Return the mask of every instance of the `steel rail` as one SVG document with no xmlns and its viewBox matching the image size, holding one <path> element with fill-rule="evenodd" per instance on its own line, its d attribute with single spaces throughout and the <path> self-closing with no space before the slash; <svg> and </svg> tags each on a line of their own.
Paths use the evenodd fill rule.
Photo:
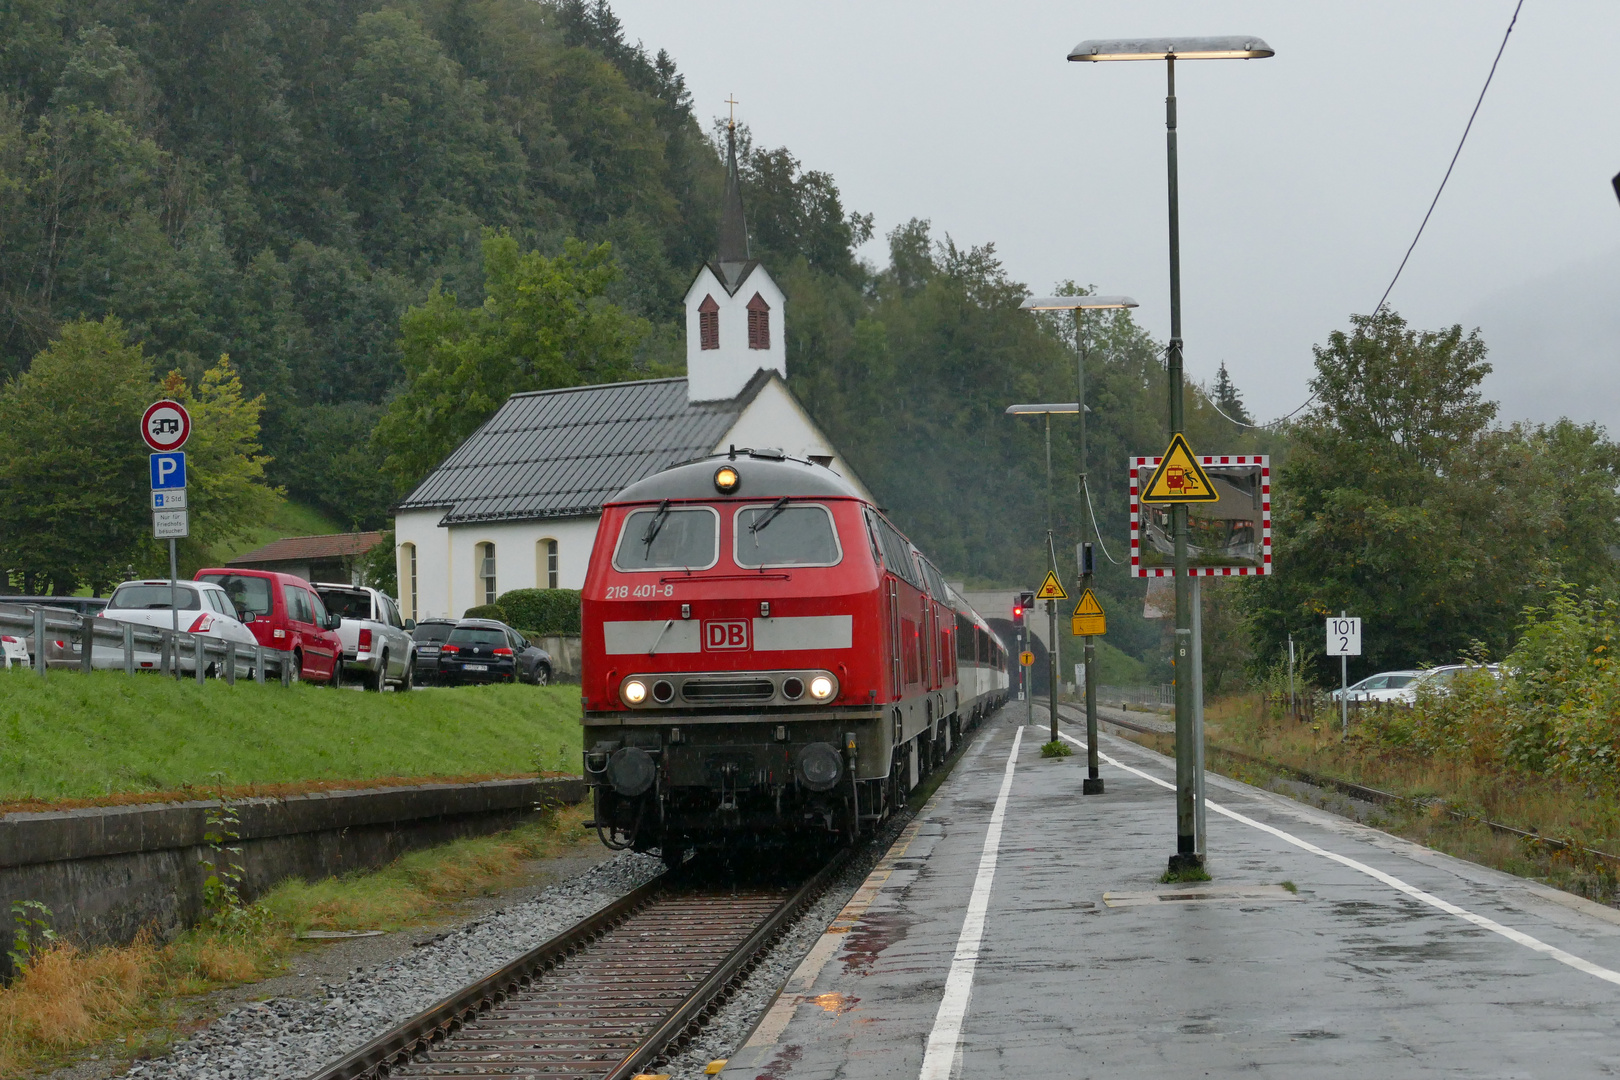
<svg viewBox="0 0 1620 1080">
<path fill-rule="evenodd" d="M 1381 805 L 1401 805 L 1422 810 L 1431 810 L 1436 802 L 1401 795 L 1349 781 L 1323 775 L 1214 744 L 1207 743 L 1208 750 L 1243 762 L 1285 774 L 1300 782 L 1337 791 L 1343 794 Z M 1481 825 L 1493 831 L 1556 850 L 1578 852 L 1620 867 L 1620 856 L 1549 837 L 1536 831 L 1522 829 L 1446 807 L 1441 803 L 1440 808 L 1454 820 Z M 1126 721 L 1100 717 L 1100 721 L 1143 734 L 1160 735 L 1168 733 Z"/>
<path fill-rule="evenodd" d="M 672 890 L 671 872 L 648 882 L 494 972 L 460 990 L 311 1075 L 310 1080 L 370 1080 L 388 1076 L 394 1067 L 409 1064 L 417 1053 L 425 1051 L 530 986 Z M 818 872 L 786 898 L 687 995 L 656 1024 L 653 1029 L 608 1072 L 601 1074 L 603 1080 L 627 1080 L 655 1061 L 690 1030 L 706 1021 L 717 1004 L 753 967 L 760 953 L 774 942 L 800 912 L 819 897 L 850 856 L 853 848 L 843 848 Z"/>
<path fill-rule="evenodd" d="M 712 1015 L 713 1009 L 752 969 L 759 955 L 777 939 L 803 910 L 818 899 L 852 855 L 854 847 L 844 846 L 808 881 L 793 893 L 717 966 L 695 990 L 666 1016 L 641 1043 L 605 1076 L 603 1080 L 628 1080 L 656 1063 L 669 1047 L 678 1045 L 689 1028 L 697 1028 Z"/>
</svg>

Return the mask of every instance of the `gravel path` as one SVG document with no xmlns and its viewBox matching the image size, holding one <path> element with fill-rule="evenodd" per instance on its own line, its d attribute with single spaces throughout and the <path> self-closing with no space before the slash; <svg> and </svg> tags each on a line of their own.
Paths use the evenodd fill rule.
<svg viewBox="0 0 1620 1080">
<path fill-rule="evenodd" d="M 650 856 L 625 853 L 597 865 L 580 876 L 548 888 L 530 900 L 488 914 L 418 948 L 411 955 L 367 969 L 358 969 L 344 983 L 326 986 L 327 996 L 311 1000 L 279 998 L 238 1008 L 175 1048 L 166 1057 L 135 1063 L 127 1077 L 197 1080 L 301 1080 L 315 1070 L 546 940 L 661 872 L 662 862 Z"/>
</svg>

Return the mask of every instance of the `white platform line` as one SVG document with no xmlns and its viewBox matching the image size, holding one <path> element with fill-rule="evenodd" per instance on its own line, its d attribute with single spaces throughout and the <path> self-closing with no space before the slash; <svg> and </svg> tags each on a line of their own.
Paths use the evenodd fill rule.
<svg viewBox="0 0 1620 1080">
<path fill-rule="evenodd" d="M 940 1005 L 928 1040 L 919 1080 L 949 1080 L 961 1037 L 962 1026 L 970 997 L 996 867 L 1004 817 L 1013 780 L 1024 726 L 1016 729 L 998 797 L 991 815 L 978 870 Z"/>
<path fill-rule="evenodd" d="M 1620 973 L 1592 962 L 1426 892 L 1388 873 L 1354 859 L 1329 851 L 1282 830 L 1251 818 L 1206 799 L 1205 804 L 1208 809 L 1272 835 L 1292 845 L 1360 872 L 1439 910 L 1497 934 L 1525 947 L 1553 958 L 1575 969 L 1620 986 Z M 1109 764 L 1173 791 L 1174 785 L 1099 752 L 1099 758 Z M 1061 737 L 1084 749 L 1086 743 L 1065 733 Z"/>
</svg>

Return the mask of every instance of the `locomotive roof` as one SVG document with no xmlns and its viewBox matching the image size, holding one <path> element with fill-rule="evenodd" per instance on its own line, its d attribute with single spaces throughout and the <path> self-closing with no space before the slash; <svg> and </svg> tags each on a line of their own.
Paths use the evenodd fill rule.
<svg viewBox="0 0 1620 1080">
<path fill-rule="evenodd" d="M 823 465 L 782 455 L 780 451 L 758 451 L 739 449 L 732 453 L 722 453 L 671 467 L 631 484 L 606 502 L 613 504 L 675 500 L 712 500 L 722 498 L 745 500 L 771 499 L 784 497 L 865 499 L 862 493 L 843 476 Z M 733 493 L 722 497 L 713 484 L 715 473 L 723 465 L 729 465 L 738 471 L 740 481 Z"/>
</svg>

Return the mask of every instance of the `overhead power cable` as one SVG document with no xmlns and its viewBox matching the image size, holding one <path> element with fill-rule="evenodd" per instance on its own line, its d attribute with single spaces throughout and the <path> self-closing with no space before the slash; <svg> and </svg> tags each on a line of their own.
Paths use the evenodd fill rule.
<svg viewBox="0 0 1620 1080">
<path fill-rule="evenodd" d="M 1516 24 L 1524 0 L 1518 0 L 1494 59 L 1458 144 L 1440 184 L 1420 225 L 1388 286 L 1374 309 L 1374 315 L 1381 311 L 1420 239 L 1459 158 L 1495 73 L 1509 38 Z M 1317 394 L 1313 393 L 1307 401 L 1294 410 L 1265 426 L 1270 427 L 1283 423 L 1305 409 L 1317 399 Z"/>
</svg>

